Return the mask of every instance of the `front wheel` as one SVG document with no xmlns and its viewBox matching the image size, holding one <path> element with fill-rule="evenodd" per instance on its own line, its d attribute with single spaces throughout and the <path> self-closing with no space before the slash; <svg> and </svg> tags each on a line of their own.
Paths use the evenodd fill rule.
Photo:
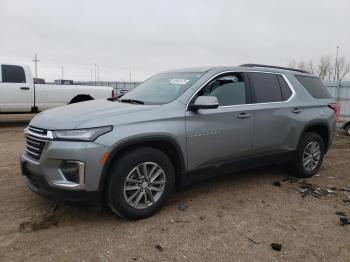
<svg viewBox="0 0 350 262">
<path fill-rule="evenodd" d="M 324 142 L 322 138 L 317 134 L 312 132 L 308 132 L 302 136 L 301 140 L 298 147 L 296 157 L 294 161 L 290 165 L 292 173 L 295 177 L 306 178 L 311 177 L 316 174 L 319 170 L 322 164 L 323 159 L 325 150 Z"/>
<path fill-rule="evenodd" d="M 174 188 L 175 182 L 175 175 L 173 166 L 169 158 L 161 151 L 157 149 L 149 147 L 142 147 L 131 150 L 125 153 L 112 165 L 108 187 L 107 197 L 109 206 L 114 212 L 123 217 L 133 219 L 139 219 L 148 217 L 160 210 L 171 194 Z"/>
</svg>

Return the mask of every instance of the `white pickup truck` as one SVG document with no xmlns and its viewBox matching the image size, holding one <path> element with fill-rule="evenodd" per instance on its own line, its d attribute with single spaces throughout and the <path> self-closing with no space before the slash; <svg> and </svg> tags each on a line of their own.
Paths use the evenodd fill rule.
<svg viewBox="0 0 350 262">
<path fill-rule="evenodd" d="M 114 96 L 114 90 L 112 87 L 102 86 L 64 85 L 46 84 L 34 84 L 31 72 L 28 66 L 24 66 L 5 64 L 0 64 L 0 113 L 15 113 L 38 112 L 47 109 L 63 105 L 90 100 L 97 99 L 108 98 Z"/>
</svg>

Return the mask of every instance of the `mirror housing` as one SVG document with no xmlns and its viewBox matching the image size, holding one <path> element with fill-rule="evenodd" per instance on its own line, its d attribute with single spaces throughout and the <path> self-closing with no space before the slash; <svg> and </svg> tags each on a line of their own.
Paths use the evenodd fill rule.
<svg viewBox="0 0 350 262">
<path fill-rule="evenodd" d="M 191 110 L 196 111 L 200 109 L 215 109 L 219 107 L 219 103 L 217 97 L 213 96 L 198 96 L 194 102 L 190 107 Z"/>
</svg>

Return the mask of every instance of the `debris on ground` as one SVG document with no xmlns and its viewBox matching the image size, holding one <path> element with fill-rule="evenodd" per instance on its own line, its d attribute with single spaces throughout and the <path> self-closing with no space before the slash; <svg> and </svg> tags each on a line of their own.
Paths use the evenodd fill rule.
<svg viewBox="0 0 350 262">
<path fill-rule="evenodd" d="M 219 211 L 217 215 L 217 217 L 222 217 L 223 216 L 223 212 L 221 211 Z"/>
<path fill-rule="evenodd" d="M 348 198 L 343 199 L 343 202 L 348 203 L 350 203 L 350 196 L 348 196 Z"/>
<path fill-rule="evenodd" d="M 178 207 L 178 209 L 182 211 L 186 211 L 188 208 L 188 206 L 186 202 L 182 201 Z"/>
<path fill-rule="evenodd" d="M 30 219 L 30 220 L 20 223 L 19 227 L 19 231 L 23 233 L 27 233 L 32 232 L 43 229 L 49 228 L 58 224 L 58 221 L 56 217 L 54 212 L 48 212 L 38 216 Z"/>
<path fill-rule="evenodd" d="M 307 197 L 305 196 L 311 195 L 317 198 L 320 198 L 325 195 L 330 194 L 329 190 L 323 189 L 313 184 L 305 182 L 299 182 L 299 186 L 296 189 L 301 193 L 302 197 Z"/>
<path fill-rule="evenodd" d="M 156 244 L 154 248 L 160 252 L 162 252 L 164 250 L 163 247 L 161 247 L 158 243 L 157 246 Z"/>
<path fill-rule="evenodd" d="M 275 186 L 281 187 L 282 186 L 280 181 L 274 181 L 273 184 Z"/>
<path fill-rule="evenodd" d="M 335 214 L 339 216 L 346 216 L 345 212 L 343 211 L 336 211 Z"/>
<path fill-rule="evenodd" d="M 259 242 L 251 238 L 247 237 L 245 238 L 247 239 L 253 243 L 256 244 L 261 244 Z"/>
<path fill-rule="evenodd" d="M 350 225 L 350 222 L 348 218 L 346 217 L 341 217 L 339 218 L 341 225 L 341 226 Z"/>
<path fill-rule="evenodd" d="M 281 251 L 282 247 L 282 245 L 278 243 L 272 243 L 271 246 L 273 250 L 277 251 Z"/>
</svg>

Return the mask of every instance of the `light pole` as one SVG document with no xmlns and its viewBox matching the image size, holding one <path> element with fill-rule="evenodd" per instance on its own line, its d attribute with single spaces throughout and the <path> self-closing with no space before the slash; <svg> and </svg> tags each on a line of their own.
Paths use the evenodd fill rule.
<svg viewBox="0 0 350 262">
<path fill-rule="evenodd" d="M 339 71 L 338 60 L 339 46 L 335 47 L 337 48 L 336 58 L 335 65 L 335 79 L 338 83 L 339 79 Z"/>
</svg>

